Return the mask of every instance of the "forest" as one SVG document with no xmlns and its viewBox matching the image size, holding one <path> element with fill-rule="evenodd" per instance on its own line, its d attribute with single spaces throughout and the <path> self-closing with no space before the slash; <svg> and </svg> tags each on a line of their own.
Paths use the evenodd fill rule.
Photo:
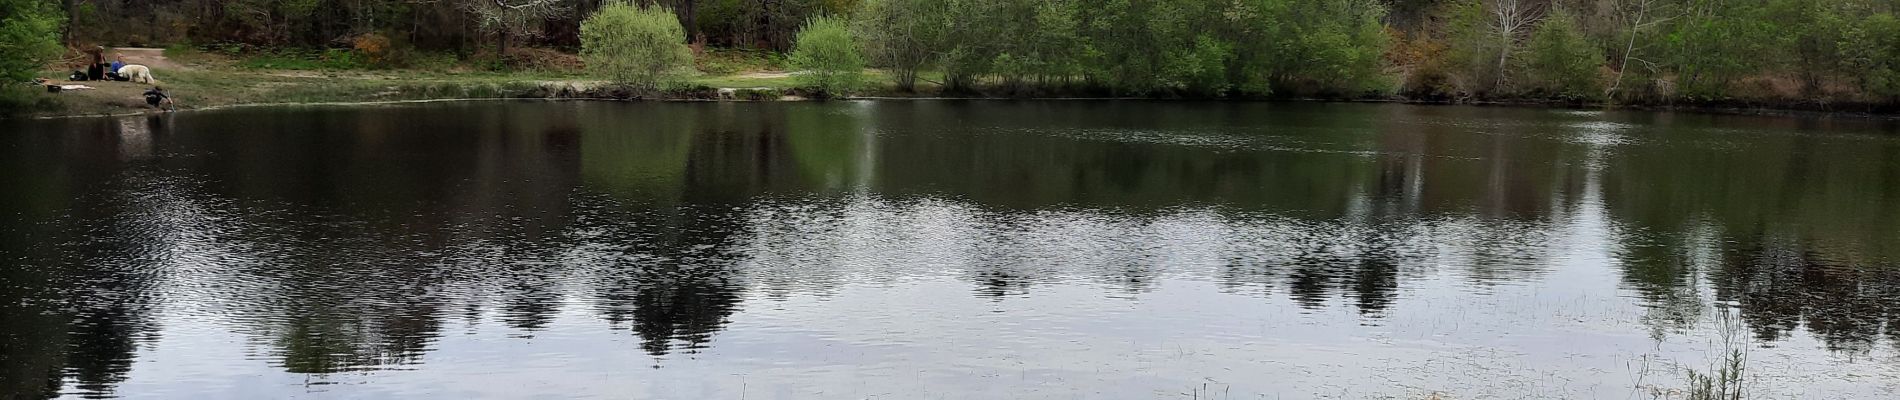
<svg viewBox="0 0 1900 400">
<path fill-rule="evenodd" d="M 1204 97 L 1389 97 L 1431 101 L 1529 99 L 1584 102 L 1666 103 L 1895 104 L 1900 94 L 1900 0 L 640 0 L 635 5 L 668 9 L 683 27 L 679 40 L 694 49 L 745 49 L 777 54 L 792 51 L 800 29 L 821 16 L 846 22 L 868 65 L 889 72 L 892 88 L 907 91 L 926 86 L 952 92 L 1000 93 L 1020 96 L 1090 94 Z M 60 19 L 57 40 L 71 50 L 91 46 L 191 46 L 252 53 L 291 49 L 370 54 L 371 58 L 398 67 L 407 54 L 452 54 L 457 62 L 505 60 L 533 51 L 580 52 L 582 22 L 613 0 L 58 0 L 0 0 L 0 8 L 53 11 Z"/>
</svg>

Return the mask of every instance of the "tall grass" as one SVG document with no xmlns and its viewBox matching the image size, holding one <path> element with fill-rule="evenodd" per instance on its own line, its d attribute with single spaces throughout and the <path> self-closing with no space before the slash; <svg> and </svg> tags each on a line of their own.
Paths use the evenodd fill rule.
<svg viewBox="0 0 1900 400">
<path fill-rule="evenodd" d="M 1718 317 L 1719 345 L 1723 356 L 1705 372 L 1692 369 L 1686 371 L 1688 388 L 1685 392 L 1685 400 L 1740 400 L 1748 398 L 1746 386 L 1749 378 L 1748 369 L 1748 339 L 1742 334 L 1743 328 L 1742 323 L 1728 308 L 1721 308 Z"/>
</svg>

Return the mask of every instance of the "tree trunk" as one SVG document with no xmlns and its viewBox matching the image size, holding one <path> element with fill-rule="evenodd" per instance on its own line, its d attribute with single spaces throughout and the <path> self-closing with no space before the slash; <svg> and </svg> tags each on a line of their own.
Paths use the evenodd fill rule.
<svg viewBox="0 0 1900 400">
<path fill-rule="evenodd" d="M 682 18 L 682 23 L 686 33 L 686 42 L 693 43 L 701 36 L 699 28 L 696 23 L 697 19 L 697 0 L 680 0 L 681 4 L 678 11 Z"/>
<path fill-rule="evenodd" d="M 62 0 L 62 4 L 67 16 L 67 22 L 65 25 L 62 40 L 63 43 L 69 45 L 73 44 L 78 24 L 78 17 L 77 12 L 78 0 Z"/>
<path fill-rule="evenodd" d="M 900 68 L 898 72 L 898 84 L 901 90 L 905 92 L 914 92 L 917 76 L 917 67 L 912 67 Z"/>
<path fill-rule="evenodd" d="M 1645 0 L 1640 3 L 1636 14 L 1630 25 L 1629 37 L 1617 70 L 1616 76 L 1610 88 L 1606 91 L 1605 96 L 1613 101 L 1622 84 L 1629 65 L 1629 61 L 1633 56 L 1637 36 L 1645 18 L 1648 10 L 1649 1 Z"/>
<path fill-rule="evenodd" d="M 498 60 L 505 60 L 507 55 L 510 38 L 511 37 L 509 29 L 505 28 L 498 34 L 498 39 L 497 52 L 496 56 Z"/>
<path fill-rule="evenodd" d="M 1501 40 L 1496 72 L 1497 78 L 1493 88 L 1494 91 L 1503 90 L 1506 83 L 1506 77 L 1508 70 L 1508 58 L 1513 44 L 1513 32 L 1507 29 L 1502 29 L 1500 33 Z"/>
</svg>

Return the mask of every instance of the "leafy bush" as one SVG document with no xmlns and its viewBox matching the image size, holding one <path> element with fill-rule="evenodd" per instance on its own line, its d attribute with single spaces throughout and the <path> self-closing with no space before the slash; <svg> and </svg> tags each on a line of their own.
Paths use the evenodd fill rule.
<svg viewBox="0 0 1900 400">
<path fill-rule="evenodd" d="M 1214 96 L 1225 94 L 1228 84 L 1226 66 L 1235 55 L 1230 45 L 1203 35 L 1195 41 L 1195 45 L 1175 54 L 1163 69 L 1164 75 L 1172 80 L 1169 86 L 1180 86 L 1195 94 Z"/>
<path fill-rule="evenodd" d="M 1891 14 L 1881 13 L 1866 18 L 1847 30 L 1844 63 L 1844 70 L 1864 72 L 1858 77 L 1861 87 L 1871 95 L 1893 99 L 1900 99 L 1900 19 Z"/>
<path fill-rule="evenodd" d="M 661 7 L 639 7 L 620 0 L 604 6 L 584 21 L 581 28 L 582 56 L 588 70 L 594 74 L 618 84 L 627 85 L 646 90 L 655 90 L 680 82 L 694 65 L 691 50 L 684 42 L 686 35 L 678 20 L 671 11 Z"/>
<path fill-rule="evenodd" d="M 907 91 L 914 90 L 920 70 L 931 64 L 937 57 L 937 49 L 940 45 L 943 27 L 943 8 L 934 3 L 942 0 L 865 0 L 854 16 L 858 19 L 854 22 L 855 32 L 865 43 L 871 61 L 890 70 L 899 89 Z"/>
<path fill-rule="evenodd" d="M 372 65 L 382 67 L 392 66 L 398 61 L 397 52 L 392 42 L 388 37 L 378 33 L 365 33 L 352 39 L 353 50 L 364 58 L 366 62 Z"/>
<path fill-rule="evenodd" d="M 318 60 L 320 66 L 325 69 L 359 69 L 365 66 L 360 57 L 356 52 L 348 49 L 325 49 Z"/>
<path fill-rule="evenodd" d="M 795 46 L 789 58 L 793 65 L 802 70 L 799 80 L 822 96 L 840 94 L 855 90 L 863 84 L 865 61 L 857 41 L 844 19 L 832 17 L 819 17 L 808 21 L 804 29 L 799 32 L 795 40 Z"/>
<path fill-rule="evenodd" d="M 1528 88 L 1536 92 L 1552 96 L 1576 99 L 1597 97 L 1601 88 L 1598 71 L 1602 64 L 1603 58 L 1597 47 L 1590 43 L 1578 26 L 1573 16 L 1560 8 L 1537 26 L 1528 43 L 1524 56 L 1524 65 L 1529 79 Z"/>
<path fill-rule="evenodd" d="M 29 88 L 21 83 L 31 80 L 46 63 L 59 55 L 61 50 L 58 40 L 60 16 L 50 3 L 44 0 L 0 0 L 0 114 L 19 112 L 41 105 L 40 97 L 33 95 Z"/>
<path fill-rule="evenodd" d="M 1380 22 L 1387 11 L 1377 3 L 1363 0 L 1287 0 L 1267 14 L 1270 21 L 1290 21 L 1281 24 L 1265 38 L 1240 41 L 1272 44 L 1279 50 L 1273 53 L 1261 52 L 1256 54 L 1272 54 L 1271 58 L 1251 60 L 1252 64 L 1282 78 L 1277 79 L 1275 92 L 1285 91 L 1303 95 L 1328 94 L 1353 96 L 1390 90 L 1392 85 L 1385 73 L 1384 55 L 1388 48 L 1390 36 L 1385 32 Z"/>
<path fill-rule="evenodd" d="M 51 59 L 58 56 L 61 50 L 58 38 L 61 16 L 48 0 L 0 0 L 0 81 L 10 85 L 30 80 Z"/>
<path fill-rule="evenodd" d="M 1504 89 L 1498 86 L 1512 71 L 1502 70 L 1499 61 L 1500 55 L 1507 50 L 1498 40 L 1498 35 L 1494 32 L 1489 12 L 1479 0 L 1457 0 L 1441 5 L 1446 21 L 1446 38 L 1448 47 L 1446 69 L 1453 84 L 1463 95 L 1481 96 L 1492 95 Z"/>
<path fill-rule="evenodd" d="M 1398 91 L 1400 95 L 1421 100 L 1445 100 L 1453 96 L 1457 91 L 1449 75 L 1447 55 L 1449 51 L 1448 46 L 1442 40 L 1436 40 L 1427 34 L 1413 35 L 1390 29 L 1387 34 L 1392 37 L 1392 48 L 1387 54 L 1388 62 L 1394 65 L 1407 66 L 1407 70 Z"/>
</svg>

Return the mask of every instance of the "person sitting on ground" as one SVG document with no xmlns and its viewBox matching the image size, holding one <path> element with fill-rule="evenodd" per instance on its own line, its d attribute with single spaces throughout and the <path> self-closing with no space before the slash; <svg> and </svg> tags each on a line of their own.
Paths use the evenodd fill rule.
<svg viewBox="0 0 1900 400">
<path fill-rule="evenodd" d="M 160 87 L 155 87 L 143 93 L 145 99 L 148 104 L 156 109 L 160 109 L 169 111 L 175 108 L 175 101 Z"/>
<path fill-rule="evenodd" d="M 127 81 L 130 80 L 118 71 L 127 65 L 122 59 L 122 57 L 115 57 L 106 74 L 107 79 L 113 81 Z"/>
</svg>

